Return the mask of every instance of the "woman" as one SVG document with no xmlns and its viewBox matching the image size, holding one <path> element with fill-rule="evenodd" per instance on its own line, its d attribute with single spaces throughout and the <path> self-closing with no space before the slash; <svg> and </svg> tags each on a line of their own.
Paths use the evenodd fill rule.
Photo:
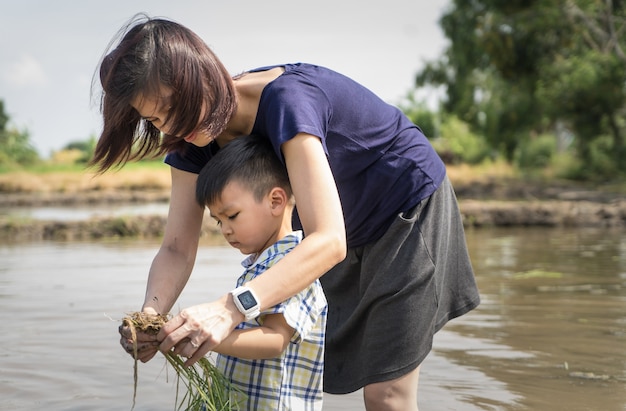
<svg viewBox="0 0 626 411">
<path fill-rule="evenodd" d="M 433 335 L 449 320 L 475 308 L 479 300 L 454 193 L 445 174 L 445 168 L 422 132 L 395 108 L 349 78 L 322 67 L 305 64 L 290 64 L 259 68 L 231 78 L 219 60 L 195 33 L 170 20 L 142 18 L 130 24 L 117 45 L 105 56 L 100 67 L 104 127 L 92 161 L 102 171 L 130 160 L 164 153 L 172 175 L 171 203 L 162 244 L 151 266 L 142 311 L 157 313 L 169 312 L 187 282 L 195 260 L 203 212 L 194 199 L 197 174 L 217 150 L 239 136 L 253 133 L 269 138 L 277 154 L 285 162 L 297 204 L 296 229 L 301 225 L 306 238 L 288 255 L 246 286 L 255 294 L 247 308 L 230 293 L 220 299 L 184 309 L 167 324 L 156 338 L 138 335 L 140 360 L 149 361 L 159 349 L 185 355 L 190 365 L 217 346 L 245 317 L 247 310 L 265 309 L 288 298 L 320 278 L 329 303 L 324 376 L 324 391 L 339 394 L 364 388 L 364 400 L 367 410 L 417 410 L 418 367 L 431 348 Z M 132 343 L 127 330 L 122 329 L 121 343 L 129 353 Z"/>
</svg>

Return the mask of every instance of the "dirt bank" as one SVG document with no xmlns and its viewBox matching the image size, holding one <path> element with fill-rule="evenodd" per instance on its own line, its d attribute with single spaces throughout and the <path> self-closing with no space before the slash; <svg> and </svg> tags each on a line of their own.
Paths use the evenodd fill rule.
<svg viewBox="0 0 626 411">
<path fill-rule="evenodd" d="M 163 235 L 166 220 L 165 216 L 150 215 L 146 216 L 133 216 L 102 218 L 97 218 L 81 221 L 48 221 L 0 220 L 0 242 L 21 242 L 50 240 L 65 241 L 73 241 L 128 237 L 149 239 L 158 238 Z M 203 224 L 202 235 L 207 241 L 221 243 L 223 242 L 221 235 L 216 229 L 216 225 L 207 218 Z"/>
<path fill-rule="evenodd" d="M 615 187 L 594 186 L 561 182 L 557 183 L 546 183 L 515 180 L 493 180 L 464 184 L 457 184 L 455 188 L 466 226 L 522 226 L 609 227 L 626 228 L 626 197 Z"/>
</svg>

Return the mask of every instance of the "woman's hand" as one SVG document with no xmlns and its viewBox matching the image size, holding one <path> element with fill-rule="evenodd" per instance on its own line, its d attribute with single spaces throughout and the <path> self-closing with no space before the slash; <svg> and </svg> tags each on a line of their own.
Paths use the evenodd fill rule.
<svg viewBox="0 0 626 411">
<path fill-rule="evenodd" d="M 159 343 L 156 335 L 151 335 L 136 329 L 137 349 L 137 359 L 145 363 L 154 357 L 158 351 Z M 120 341 L 121 347 L 135 359 L 134 350 L 134 343 L 130 327 L 125 325 L 120 325 L 119 332 L 121 336 Z"/>
<path fill-rule="evenodd" d="M 162 352 L 167 352 L 173 349 L 174 353 L 188 358 L 184 365 L 190 366 L 222 342 L 244 318 L 233 303 L 231 295 L 227 294 L 219 300 L 209 303 L 193 306 L 183 310 L 164 325 L 157 336 L 158 340 L 162 341 L 159 348 Z"/>
</svg>

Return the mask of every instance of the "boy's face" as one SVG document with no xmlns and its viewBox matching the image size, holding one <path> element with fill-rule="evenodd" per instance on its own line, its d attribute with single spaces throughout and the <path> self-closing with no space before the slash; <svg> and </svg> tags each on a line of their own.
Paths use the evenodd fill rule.
<svg viewBox="0 0 626 411">
<path fill-rule="evenodd" d="M 264 196 L 260 202 L 256 200 L 253 193 L 235 180 L 226 185 L 219 199 L 213 203 L 208 205 L 211 217 L 217 221 L 223 235 L 230 245 L 238 249 L 244 254 L 254 254 L 262 251 L 277 241 L 280 227 L 280 220 L 272 212 L 272 203 L 269 195 Z"/>
</svg>

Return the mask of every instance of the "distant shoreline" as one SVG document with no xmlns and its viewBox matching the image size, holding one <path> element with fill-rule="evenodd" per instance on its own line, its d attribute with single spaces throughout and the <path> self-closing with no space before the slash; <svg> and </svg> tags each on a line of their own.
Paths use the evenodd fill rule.
<svg viewBox="0 0 626 411">
<path fill-rule="evenodd" d="M 577 227 L 626 228 L 626 198 L 618 193 L 586 189 L 576 186 L 539 185 L 513 181 L 491 181 L 455 185 L 465 227 L 532 226 L 555 227 Z M 81 221 L 47 221 L 0 218 L 0 242 L 46 241 L 50 240 L 77 241 L 110 238 L 159 238 L 163 233 L 166 218 L 162 215 L 140 215 L 89 219 Z M 124 189 L 75 192 L 35 193 L 3 193 L 0 197 L 0 208 L 43 207 L 72 207 L 89 205 L 165 203 L 169 201 L 169 188 L 153 189 Z M 210 220 L 205 218 L 202 234 L 205 238 L 221 237 Z"/>
</svg>

